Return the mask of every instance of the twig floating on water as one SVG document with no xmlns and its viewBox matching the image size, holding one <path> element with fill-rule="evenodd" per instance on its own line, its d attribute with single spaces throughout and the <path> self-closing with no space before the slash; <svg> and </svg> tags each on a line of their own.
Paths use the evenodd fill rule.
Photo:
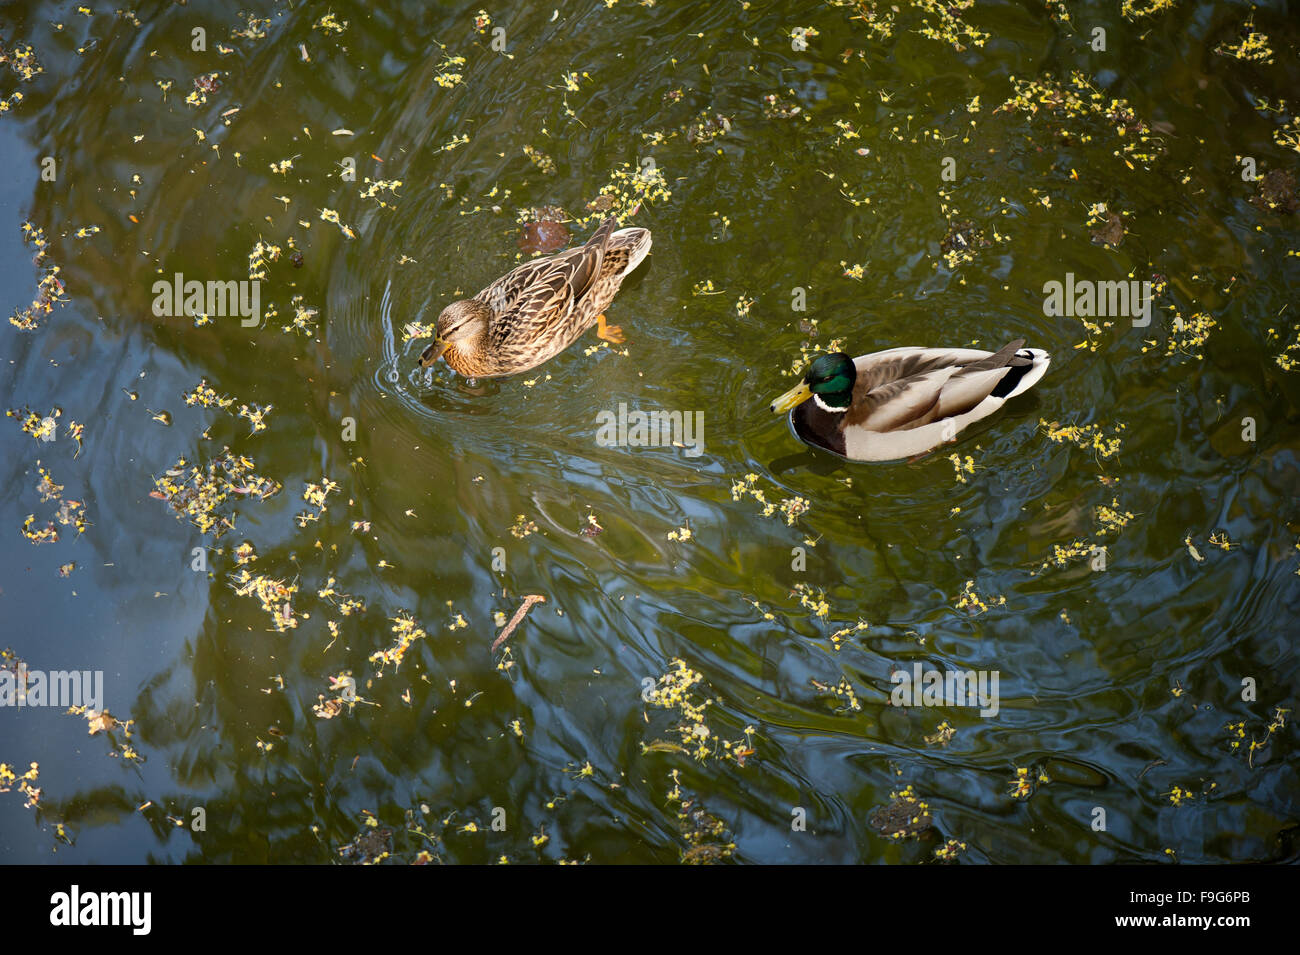
<svg viewBox="0 0 1300 955">
<path fill-rule="evenodd" d="M 525 596 L 523 604 L 519 607 L 491 646 L 490 652 L 494 652 L 511 635 L 533 604 L 546 601 L 545 596 L 534 594 Z"/>
<path fill-rule="evenodd" d="M 1154 767 L 1162 765 L 1167 765 L 1166 761 L 1160 758 L 1157 758 L 1148 764 L 1139 775 L 1137 778 L 1139 780 Z"/>
</svg>

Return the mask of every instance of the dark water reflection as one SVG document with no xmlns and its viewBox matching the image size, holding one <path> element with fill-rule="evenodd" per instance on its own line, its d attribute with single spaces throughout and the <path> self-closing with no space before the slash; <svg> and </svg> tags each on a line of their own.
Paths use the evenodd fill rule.
<svg viewBox="0 0 1300 955">
<path fill-rule="evenodd" d="M 259 40 L 223 4 L 146 4 L 138 27 L 107 12 L 74 17 L 40 4 L 0 12 L 0 37 L 33 44 L 45 72 L 30 83 L 3 75 L 26 99 L 0 119 L 0 147 L 12 173 L 0 186 L 0 260 L 10 307 L 25 308 L 40 277 L 18 229 L 25 218 L 44 229 L 70 298 L 35 333 L 3 332 L 4 402 L 86 424 L 85 442 L 37 443 L 6 419 L 0 549 L 1 642 L 34 668 L 103 669 L 111 713 L 135 721 L 132 738 L 87 735 L 85 720 L 51 709 L 0 710 L 0 761 L 40 764 L 41 808 L 0 793 L 0 831 L 6 860 L 327 862 L 377 818 L 396 859 L 678 861 L 687 848 L 670 792 L 702 801 L 746 862 L 921 862 L 950 837 L 976 862 L 1294 860 L 1298 785 L 1291 716 L 1247 762 L 1227 723 L 1254 739 L 1297 698 L 1297 378 L 1274 361 L 1294 336 L 1295 220 L 1254 206 L 1236 156 L 1294 171 L 1296 155 L 1273 137 L 1289 116 L 1256 108 L 1295 90 L 1297 30 L 1277 4 L 1255 14 L 1277 53 L 1273 65 L 1241 63 L 1211 51 L 1235 37 L 1248 8 L 1204 2 L 1134 25 L 1108 8 L 1071 27 L 1034 4 L 982 3 L 966 17 L 993 37 L 962 52 L 911 31 L 922 23 L 906 4 L 892 39 L 870 39 L 851 9 L 818 4 L 604 4 L 591 0 L 490 12 L 514 59 L 493 52 L 471 5 L 334 4 L 342 35 L 314 28 L 322 9 L 268 4 Z M 634 221 L 654 231 L 654 252 L 610 310 L 628 335 L 627 355 L 585 339 L 536 373 L 470 385 L 443 368 L 421 371 L 402 332 L 515 264 L 520 209 L 558 203 L 577 216 L 619 168 L 651 156 L 673 195 L 643 204 Z M 1052 352 L 1043 384 L 954 446 L 912 463 L 857 467 L 806 451 L 766 409 L 804 345 L 999 344 L 1015 336 Z M 1167 354 L 1169 311 L 1141 330 L 1120 319 L 1088 349 L 1078 320 L 1044 315 L 1041 288 L 1069 272 L 1109 279 L 1169 276 L 1169 302 L 1217 320 L 1202 355 Z M 191 570 L 193 548 L 213 545 L 148 493 L 179 456 L 203 464 L 227 445 L 285 488 L 266 502 L 247 497 L 204 574 Z M 1127 169 L 1108 123 L 993 112 L 1022 80 L 1080 70 L 1160 131 L 1160 156 Z M 152 316 L 156 278 L 244 279 L 258 237 L 283 247 L 261 290 L 279 316 L 257 329 Z M 640 697 L 677 657 L 702 674 L 711 734 L 755 741 L 745 765 L 641 748 L 676 738 L 673 717 Z M 1000 711 L 890 707 L 891 671 L 924 667 L 999 672 Z M 705 413 L 705 453 L 600 446 L 596 414 L 628 406 Z M 41 514 L 38 466 L 87 504 L 88 532 L 34 547 L 17 532 L 27 513 Z M 296 584 L 297 628 L 278 634 L 256 600 L 233 593 L 234 547 L 254 543 L 253 572 Z M 929 802 L 935 828 L 920 840 L 890 841 L 868 819 L 906 785 Z M 1126 428 L 1114 458 L 1050 441 L 1038 421 Z M 230 414 L 183 403 L 200 378 L 240 402 L 273 406 L 263 433 Z M 1004 237 L 953 270 L 940 250 L 951 223 L 967 219 Z M 397 670 L 369 662 L 405 611 L 427 631 Z M 1124 210 L 1129 234 L 1115 250 L 1089 241 L 1089 206 Z M 367 703 L 327 721 L 311 709 L 346 670 Z M 801 496 L 812 508 L 793 527 L 732 487 L 751 474 L 769 503 Z M 1104 572 L 1079 559 L 1043 570 L 1055 546 L 1082 540 L 1108 546 Z M 488 646 L 528 593 L 545 594 L 499 657 Z M 318 521 L 299 526 L 305 483 L 337 482 Z M 684 130 L 706 113 L 730 118 L 726 136 L 692 145 Z M 387 209 L 359 195 L 364 177 L 403 181 Z M 314 334 L 285 333 L 295 294 L 318 312 Z M 217 70 L 222 84 L 201 107 L 184 104 L 195 76 Z M 1050 778 L 1026 801 L 1010 797 L 1018 767 Z M 1133 514 L 1122 530 L 1099 534 L 1097 507 Z M 351 616 L 317 592 L 330 586 L 367 604 Z M 990 609 L 972 616 L 956 606 L 968 580 Z M 1111 53 L 1087 48 L 1092 21 L 1108 29 Z M 197 806 L 207 810 L 205 833 L 174 825 Z M 790 50 L 795 26 L 815 26 L 808 52 Z M 792 119 L 772 117 L 767 95 L 801 109 Z M 44 155 L 58 157 L 59 179 L 38 181 Z M 946 720 L 956 732 L 946 746 L 924 742 Z M 522 148 L 544 151 L 557 169 L 545 175 Z M 189 49 L 194 26 L 208 30 L 210 53 Z M 791 312 L 792 288 L 806 289 L 808 313 Z M 957 181 L 940 179 L 943 156 L 957 158 Z M 959 483 L 948 453 L 974 459 Z M 792 808 L 807 810 L 807 832 L 791 832 Z"/>
</svg>

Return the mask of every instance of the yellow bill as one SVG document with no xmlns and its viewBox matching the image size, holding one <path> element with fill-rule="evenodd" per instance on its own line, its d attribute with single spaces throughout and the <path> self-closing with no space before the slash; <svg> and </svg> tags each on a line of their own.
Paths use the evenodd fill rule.
<svg viewBox="0 0 1300 955">
<path fill-rule="evenodd" d="M 771 404 L 771 411 L 775 413 L 786 413 L 811 397 L 811 391 L 805 382 L 800 383 L 774 400 Z"/>
</svg>

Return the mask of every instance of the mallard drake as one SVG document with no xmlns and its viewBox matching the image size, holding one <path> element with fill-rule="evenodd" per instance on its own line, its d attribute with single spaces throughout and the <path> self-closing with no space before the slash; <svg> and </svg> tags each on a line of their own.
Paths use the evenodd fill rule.
<svg viewBox="0 0 1300 955">
<path fill-rule="evenodd" d="M 917 456 L 935 448 L 972 423 L 992 415 L 1010 398 L 1023 393 L 1040 380 L 1050 363 L 1050 356 L 1040 349 L 1026 348 L 1021 338 L 994 352 L 973 349 L 901 347 L 852 358 L 843 352 L 821 355 L 811 363 L 801 383 L 771 403 L 773 413 L 791 412 L 790 420 L 799 439 L 853 461 L 881 461 Z"/>
<path fill-rule="evenodd" d="M 424 349 L 418 363 L 427 368 L 441 357 L 459 374 L 471 378 L 506 376 L 532 369 L 563 351 L 595 324 L 600 337 L 611 342 L 623 342 L 620 328 L 606 324 L 604 311 L 618 291 L 624 278 L 640 264 L 651 248 L 651 233 L 645 228 L 618 228 L 613 217 L 605 219 L 584 246 L 526 262 L 492 283 L 472 298 L 453 302 L 444 309 L 437 320 L 434 342 Z"/>
</svg>

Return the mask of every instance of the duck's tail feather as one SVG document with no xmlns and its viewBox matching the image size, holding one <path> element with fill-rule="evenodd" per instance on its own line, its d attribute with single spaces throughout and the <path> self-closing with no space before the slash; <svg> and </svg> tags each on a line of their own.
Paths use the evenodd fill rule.
<svg viewBox="0 0 1300 955">
<path fill-rule="evenodd" d="M 609 246 L 610 250 L 620 250 L 625 251 L 628 257 L 628 262 L 621 272 L 621 277 L 625 277 L 637 268 L 649 253 L 652 243 L 650 230 L 644 228 L 630 227 L 619 230 L 612 235 Z"/>
<path fill-rule="evenodd" d="M 992 395 L 1003 398 L 1010 398 L 1025 392 L 1042 378 L 1050 364 L 1050 355 L 1044 350 L 1033 348 L 1018 348 L 1015 354 L 1016 361 L 1012 364 L 1007 373 L 993 390 Z M 1023 339 L 1019 344 L 1023 346 Z"/>
</svg>

